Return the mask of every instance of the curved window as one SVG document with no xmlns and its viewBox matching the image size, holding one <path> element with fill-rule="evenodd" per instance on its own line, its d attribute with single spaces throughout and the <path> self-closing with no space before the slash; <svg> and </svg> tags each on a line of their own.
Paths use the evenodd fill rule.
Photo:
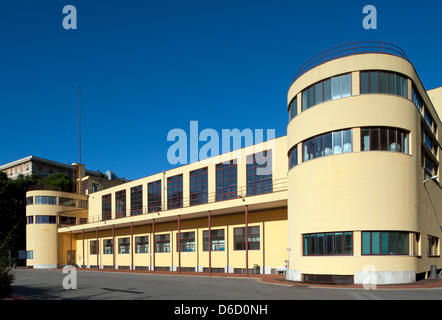
<svg viewBox="0 0 442 320">
<path fill-rule="evenodd" d="M 289 123 L 297 114 L 297 97 L 296 97 L 290 102 L 289 107 Z"/>
<path fill-rule="evenodd" d="M 340 99 L 341 98 L 351 96 L 351 74 L 345 74 L 338 76 L 334 77 L 323 80 L 309 87 L 302 91 L 302 112 L 313 106 L 330 100 Z"/>
<path fill-rule="evenodd" d="M 369 232 L 362 232 L 362 255 L 409 255 L 409 232 L 379 231 L 371 231 Z"/>
<path fill-rule="evenodd" d="M 289 170 L 293 167 L 297 165 L 298 165 L 298 151 L 297 146 L 293 148 L 289 151 L 288 159 L 289 157 Z"/>
<path fill-rule="evenodd" d="M 408 133 L 401 129 L 380 127 L 376 127 L 372 128 L 361 128 L 361 151 L 386 151 L 399 152 L 407 154 L 409 153 L 409 149 L 408 144 L 409 142 Z"/>
<path fill-rule="evenodd" d="M 48 216 L 39 215 L 35 216 L 35 224 L 56 224 L 56 216 Z"/>
<path fill-rule="evenodd" d="M 76 203 L 76 200 L 75 199 L 67 198 L 60 197 L 59 200 L 59 205 L 64 206 L 70 206 L 75 207 Z"/>
<path fill-rule="evenodd" d="M 35 204 L 43 204 L 56 205 L 56 197 L 52 196 L 35 196 Z"/>
<path fill-rule="evenodd" d="M 331 132 L 311 138 L 311 139 L 306 140 L 302 143 L 303 153 L 303 162 L 317 158 L 334 154 L 339 154 L 352 152 L 352 132 L 351 128 L 346 130 L 343 130 Z"/>
<path fill-rule="evenodd" d="M 390 94 L 405 97 L 403 98 L 408 98 L 408 83 L 406 78 L 394 72 L 380 71 L 360 71 L 360 94 Z"/>
<path fill-rule="evenodd" d="M 353 232 L 328 232 L 330 233 L 325 233 L 303 234 L 303 255 L 306 256 L 338 255 L 353 255 Z"/>
</svg>

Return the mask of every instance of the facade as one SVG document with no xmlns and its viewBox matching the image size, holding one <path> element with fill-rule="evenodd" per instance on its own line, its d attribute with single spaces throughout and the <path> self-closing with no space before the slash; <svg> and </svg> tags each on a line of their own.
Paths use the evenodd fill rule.
<svg viewBox="0 0 442 320">
<path fill-rule="evenodd" d="M 409 283 L 428 276 L 431 267 L 441 268 L 440 246 L 442 213 L 442 196 L 439 175 L 441 121 L 437 113 L 442 107 L 442 87 L 426 92 L 413 66 L 401 50 L 391 45 L 370 43 L 362 45 L 357 43 L 320 54 L 301 68 L 288 92 L 289 123 L 286 136 L 85 195 L 70 196 L 54 191 L 30 191 L 27 212 L 28 253 L 34 258 L 26 260 L 29 267 L 40 268 L 74 263 L 83 268 L 243 273 L 258 272 L 268 274 L 284 270 L 288 280 L 309 282 L 362 283 L 367 273 L 377 284 Z M 42 203 L 41 196 L 53 198 Z M 49 217 L 43 218 L 36 218 L 44 212 Z M 87 199 L 87 208 L 81 207 Z"/>
</svg>

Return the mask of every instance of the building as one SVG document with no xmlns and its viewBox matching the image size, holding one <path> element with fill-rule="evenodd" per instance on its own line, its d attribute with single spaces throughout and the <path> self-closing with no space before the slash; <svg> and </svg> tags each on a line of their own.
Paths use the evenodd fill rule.
<svg viewBox="0 0 442 320">
<path fill-rule="evenodd" d="M 51 191 L 31 191 L 27 193 L 30 204 L 27 208 L 27 249 L 31 258 L 27 260 L 27 265 L 34 268 L 53 267 L 74 263 L 84 268 L 244 273 L 257 272 L 269 274 L 285 269 L 287 279 L 295 281 L 341 283 L 363 283 L 366 275 L 377 284 L 409 283 L 427 277 L 432 268 L 441 268 L 440 246 L 442 214 L 442 197 L 439 174 L 441 129 L 442 88 L 426 91 L 412 65 L 402 50 L 390 44 L 371 42 L 341 46 L 320 54 L 302 66 L 288 92 L 289 123 L 286 136 L 116 186 L 87 195 L 74 195 Z"/>
</svg>

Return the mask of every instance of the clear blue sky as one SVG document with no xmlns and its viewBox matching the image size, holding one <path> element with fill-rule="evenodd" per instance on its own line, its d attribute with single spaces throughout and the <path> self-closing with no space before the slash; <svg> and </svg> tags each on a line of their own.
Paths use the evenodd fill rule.
<svg viewBox="0 0 442 320">
<path fill-rule="evenodd" d="M 199 129 L 212 128 L 221 133 L 221 129 L 275 129 L 277 137 L 285 135 L 287 123 L 286 98 L 288 89 L 298 68 L 313 55 L 335 46 L 356 41 L 374 40 L 394 43 L 404 50 L 414 65 L 426 89 L 442 86 L 442 43 L 441 39 L 442 0 L 405 1 L 393 0 L 388 1 L 348 0 L 325 1 L 157 0 L 93 0 L 15 0 L 0 3 L 0 105 L 1 111 L 0 134 L 0 165 L 32 154 L 67 164 L 78 161 L 78 87 L 81 86 L 82 126 L 82 161 L 89 170 L 111 170 L 121 177 L 137 179 L 171 168 L 167 160 L 167 150 L 173 143 L 167 141 L 167 133 L 176 127 L 189 131 L 189 121 L 199 121 Z M 368 4 L 376 6 L 378 30 L 366 30 L 362 27 L 363 7 Z M 77 8 L 78 30 L 65 30 L 61 24 L 66 15 L 61 12 L 65 5 L 73 5 Z"/>
</svg>

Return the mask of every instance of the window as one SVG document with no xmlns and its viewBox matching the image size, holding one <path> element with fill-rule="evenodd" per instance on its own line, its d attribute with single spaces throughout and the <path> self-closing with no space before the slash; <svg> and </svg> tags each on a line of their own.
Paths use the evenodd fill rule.
<svg viewBox="0 0 442 320">
<path fill-rule="evenodd" d="M 339 154 L 352 152 L 352 130 L 348 129 L 329 133 L 314 137 L 308 140 L 306 140 L 302 143 L 303 149 L 303 162 L 324 156 L 335 154 Z"/>
<path fill-rule="evenodd" d="M 79 200 L 79 207 L 82 208 L 88 208 L 88 201 L 86 200 Z"/>
<path fill-rule="evenodd" d="M 180 247 L 178 249 L 178 240 L 177 243 L 177 251 L 184 252 L 194 252 L 195 250 L 195 232 L 185 232 L 179 234 L 180 241 L 179 242 Z M 178 235 L 177 233 L 177 237 L 178 239 Z"/>
<path fill-rule="evenodd" d="M 376 150 L 386 151 L 399 152 L 408 154 L 409 150 L 408 145 L 408 132 L 400 129 L 392 128 L 361 128 L 361 151 L 378 151 Z"/>
<path fill-rule="evenodd" d="M 183 176 L 184 175 L 180 174 L 175 176 L 167 178 L 167 209 L 171 209 L 184 207 L 183 206 Z"/>
<path fill-rule="evenodd" d="M 35 223 L 38 224 L 56 224 L 56 216 L 38 215 L 36 216 L 35 217 Z"/>
<path fill-rule="evenodd" d="M 34 223 L 33 220 L 34 217 L 32 216 L 28 216 L 27 219 L 27 224 L 33 224 Z"/>
<path fill-rule="evenodd" d="M 43 204 L 52 205 L 56 205 L 56 197 L 52 196 L 35 196 L 35 203 L 36 205 Z"/>
<path fill-rule="evenodd" d="M 129 254 L 130 252 L 130 238 L 128 237 L 124 238 L 119 238 L 118 241 L 119 250 L 119 254 Z"/>
<path fill-rule="evenodd" d="M 247 196 L 255 195 L 259 194 L 270 193 L 273 191 L 272 180 L 272 150 L 268 150 L 262 152 L 256 153 L 252 155 L 248 155 L 246 158 L 247 182 Z"/>
<path fill-rule="evenodd" d="M 298 165 L 298 153 L 297 146 L 296 146 L 290 150 L 289 153 L 289 170 L 295 166 Z"/>
<path fill-rule="evenodd" d="M 113 254 L 113 239 L 106 239 L 104 240 L 103 241 L 103 247 L 104 249 L 103 254 Z"/>
<path fill-rule="evenodd" d="M 138 185 L 140 186 L 133 187 L 130 189 L 131 195 L 131 216 L 143 214 L 142 213 L 143 202 L 142 197 L 142 185 Z"/>
<path fill-rule="evenodd" d="M 226 200 L 233 199 L 237 198 L 237 167 L 236 160 L 233 160 L 222 163 L 216 165 L 216 201 Z"/>
<path fill-rule="evenodd" d="M 99 184 L 93 183 L 92 187 L 94 188 L 92 188 L 93 192 L 98 192 L 99 190 Z"/>
<path fill-rule="evenodd" d="M 438 164 L 433 155 L 423 146 L 421 148 L 421 161 L 422 167 L 431 175 L 429 176 L 434 176 L 438 175 Z"/>
<path fill-rule="evenodd" d="M 60 197 L 59 200 L 59 205 L 64 206 L 70 206 L 75 207 L 76 205 L 76 201 L 75 199 L 67 198 Z"/>
<path fill-rule="evenodd" d="M 160 252 L 158 253 L 166 252 L 170 252 L 170 234 L 165 234 L 161 235 L 155 235 L 155 252 Z"/>
<path fill-rule="evenodd" d="M 218 229 L 216 230 L 211 230 L 210 239 L 211 251 L 224 251 L 225 249 L 224 229 Z M 203 232 L 203 251 L 209 251 L 209 231 L 207 230 Z"/>
<path fill-rule="evenodd" d="M 98 241 L 94 240 L 90 241 L 90 254 L 96 255 L 99 251 L 98 245 Z"/>
<path fill-rule="evenodd" d="M 149 251 L 149 243 L 148 236 L 138 236 L 140 237 L 135 237 L 135 253 L 148 253 Z"/>
<path fill-rule="evenodd" d="M 409 232 L 382 231 L 371 231 L 369 232 L 362 232 L 362 255 L 409 255 Z"/>
<path fill-rule="evenodd" d="M 422 112 L 422 108 L 423 104 L 422 100 L 419 94 L 417 89 L 416 89 L 414 85 L 412 87 L 412 100 L 419 112 Z"/>
<path fill-rule="evenodd" d="M 27 197 L 26 200 L 26 205 L 32 205 L 33 203 L 33 197 L 31 196 L 32 197 Z"/>
<path fill-rule="evenodd" d="M 330 100 L 333 100 L 351 96 L 351 74 L 345 74 L 338 76 L 334 77 L 323 80 L 313 85 L 306 89 L 302 93 L 302 112 L 313 106 Z M 297 115 L 295 113 L 292 118 Z"/>
<path fill-rule="evenodd" d="M 330 233 L 325 233 L 303 234 L 303 255 L 306 256 L 338 255 L 353 255 L 353 232 L 328 232 Z"/>
<path fill-rule="evenodd" d="M 248 227 L 247 241 L 248 249 L 249 250 L 259 250 L 260 248 L 260 227 L 258 226 L 254 226 L 252 227 Z M 245 250 L 246 248 L 246 231 L 245 227 L 241 228 L 235 228 L 234 231 L 234 250 Z"/>
<path fill-rule="evenodd" d="M 208 202 L 208 167 L 196 170 L 190 172 L 190 205 L 196 205 L 206 203 Z"/>
<path fill-rule="evenodd" d="M 107 220 L 111 219 L 111 194 L 107 194 L 102 196 L 102 220 Z"/>
<path fill-rule="evenodd" d="M 428 256 L 439 256 L 439 238 L 434 236 L 429 235 L 427 238 L 428 240 Z"/>
<path fill-rule="evenodd" d="M 126 190 L 122 190 L 115 193 L 115 212 L 116 218 L 126 217 Z"/>
<path fill-rule="evenodd" d="M 289 107 L 289 123 L 297 114 L 297 97 L 296 97 L 290 102 Z"/>
<path fill-rule="evenodd" d="M 360 93 L 363 94 L 390 94 L 405 97 L 403 98 L 408 98 L 408 83 L 406 78 L 398 74 L 393 72 L 381 71 L 360 71 Z"/>
<path fill-rule="evenodd" d="M 26 259 L 33 259 L 33 250 L 29 250 L 27 251 L 26 252 Z"/>
<path fill-rule="evenodd" d="M 161 211 L 161 180 L 157 180 L 148 184 L 148 213 Z"/>
</svg>

